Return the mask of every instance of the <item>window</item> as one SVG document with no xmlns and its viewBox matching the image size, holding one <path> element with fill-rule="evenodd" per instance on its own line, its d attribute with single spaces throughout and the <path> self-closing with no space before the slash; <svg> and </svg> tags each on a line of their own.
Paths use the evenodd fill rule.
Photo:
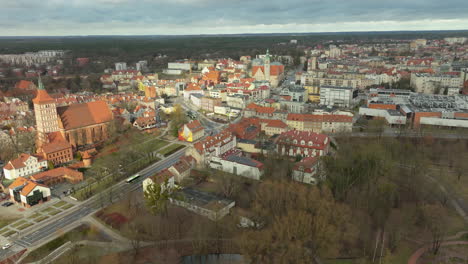
<svg viewBox="0 0 468 264">
<path fill-rule="evenodd" d="M 293 144 L 297 144 L 297 140 L 295 138 L 293 141 Z"/>
</svg>

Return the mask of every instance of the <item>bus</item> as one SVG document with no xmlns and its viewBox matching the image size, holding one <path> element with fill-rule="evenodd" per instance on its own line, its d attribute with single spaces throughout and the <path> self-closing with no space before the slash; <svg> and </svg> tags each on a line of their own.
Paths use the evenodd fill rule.
<svg viewBox="0 0 468 264">
<path fill-rule="evenodd" d="M 132 176 L 127 179 L 126 178 L 126 183 L 131 183 L 136 180 L 140 177 L 140 174 L 136 174 Z"/>
</svg>

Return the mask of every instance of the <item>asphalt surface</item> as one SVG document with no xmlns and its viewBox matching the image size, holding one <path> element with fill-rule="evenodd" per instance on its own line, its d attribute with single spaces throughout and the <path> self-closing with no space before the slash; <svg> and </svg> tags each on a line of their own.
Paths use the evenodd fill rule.
<svg viewBox="0 0 468 264">
<path fill-rule="evenodd" d="M 93 197 L 74 207 L 65 215 L 59 215 L 43 224 L 36 224 L 25 234 L 21 234 L 14 239 L 10 239 L 12 246 L 10 249 L 0 251 L 0 260 L 1 260 L 25 248 L 29 248 L 40 245 L 41 241 L 53 235 L 59 235 L 60 230 L 80 220 L 88 215 L 97 211 L 101 208 L 111 203 L 108 199 L 103 199 L 98 195 L 93 196 Z M 119 194 L 112 202 L 116 202 L 130 192 L 141 188 L 143 180 L 166 168 L 170 167 L 178 161 L 180 157 L 185 156 L 185 148 L 164 159 L 151 165 L 138 173 L 142 176 L 139 179 L 131 183 L 127 183 L 123 181 L 111 187 L 114 194 Z"/>
</svg>

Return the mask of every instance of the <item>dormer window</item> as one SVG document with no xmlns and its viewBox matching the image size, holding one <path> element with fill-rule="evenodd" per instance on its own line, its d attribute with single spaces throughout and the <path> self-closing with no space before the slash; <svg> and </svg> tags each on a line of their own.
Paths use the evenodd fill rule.
<svg viewBox="0 0 468 264">
<path fill-rule="evenodd" d="M 293 144 L 297 144 L 297 140 L 295 138 L 293 141 Z"/>
<path fill-rule="evenodd" d="M 309 141 L 308 144 L 308 146 L 313 146 L 313 145 L 312 141 Z"/>
<path fill-rule="evenodd" d="M 305 145 L 305 141 L 303 140 L 301 140 L 301 145 Z"/>
</svg>

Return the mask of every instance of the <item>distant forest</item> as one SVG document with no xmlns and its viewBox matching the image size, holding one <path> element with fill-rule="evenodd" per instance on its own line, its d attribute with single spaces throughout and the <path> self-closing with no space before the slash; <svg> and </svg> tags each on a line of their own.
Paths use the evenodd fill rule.
<svg viewBox="0 0 468 264">
<path fill-rule="evenodd" d="M 380 42 L 384 40 L 396 39 L 401 40 L 419 38 L 433 39 L 454 36 L 468 36 L 468 31 L 413 31 L 401 32 L 365 32 L 343 33 L 313 33 L 279 34 L 211 35 L 173 36 L 79 36 L 57 37 L 0 37 L 0 54 L 15 54 L 41 50 L 58 49 L 71 51 L 68 56 L 67 61 L 72 64 L 75 58 L 88 57 L 94 62 L 99 61 L 99 65 L 95 65 L 83 71 L 77 70 L 83 73 L 89 72 L 97 73 L 106 67 L 113 67 L 113 63 L 117 61 L 124 61 L 131 65 L 140 60 L 147 60 L 151 70 L 159 70 L 166 65 L 167 61 L 184 58 L 197 59 L 230 57 L 236 59 L 243 55 L 249 55 L 264 54 L 267 47 L 272 54 L 285 55 L 290 55 L 296 58 L 304 54 L 300 47 L 312 47 L 320 43 L 325 43 L 329 41 L 338 41 L 342 43 L 365 43 Z M 290 39 L 297 39 L 298 45 L 289 44 Z M 164 59 L 158 58 L 158 54 L 167 55 Z"/>
</svg>

